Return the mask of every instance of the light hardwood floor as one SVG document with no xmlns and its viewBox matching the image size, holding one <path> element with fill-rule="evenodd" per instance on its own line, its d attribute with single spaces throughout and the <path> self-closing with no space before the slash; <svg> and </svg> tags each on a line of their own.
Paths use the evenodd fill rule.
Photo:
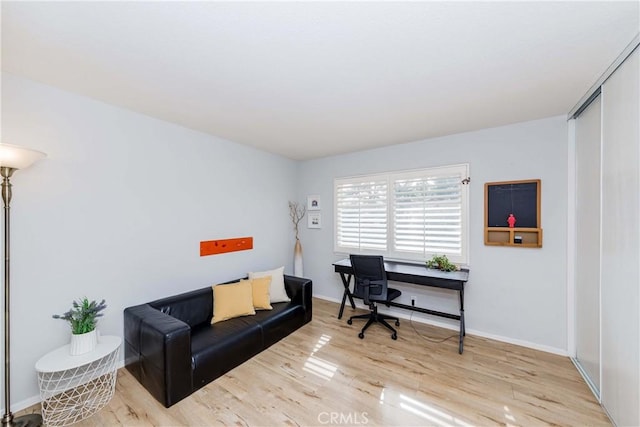
<svg viewBox="0 0 640 427">
<path fill-rule="evenodd" d="M 518 426 L 611 426 L 609 420 L 568 358 L 468 335 L 463 355 L 458 355 L 456 338 L 436 344 L 418 336 L 408 321 L 401 319 L 398 341 L 393 341 L 385 328 L 373 324 L 362 341 L 357 336 L 363 322 L 356 321 L 351 327 L 345 321 L 352 312 L 348 307 L 342 320 L 337 320 L 338 304 L 315 299 L 313 321 L 265 351 L 168 409 L 155 401 L 124 368 L 119 371 L 115 396 L 105 409 L 77 425 L 82 426 L 211 426 L 215 425 L 264 426 L 374 425 L 407 426 L 411 425 L 464 427 L 501 425 Z M 413 322 L 422 335 L 438 339 L 452 336 L 452 331 Z M 38 405 L 22 412 L 40 411 Z"/>
</svg>

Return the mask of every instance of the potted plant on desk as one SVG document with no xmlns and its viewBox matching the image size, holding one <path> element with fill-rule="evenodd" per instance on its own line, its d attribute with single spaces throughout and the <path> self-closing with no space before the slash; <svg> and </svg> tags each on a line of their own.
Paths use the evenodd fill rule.
<svg viewBox="0 0 640 427">
<path fill-rule="evenodd" d="M 426 261 L 426 266 L 429 268 L 436 269 L 447 272 L 456 271 L 460 268 L 458 266 L 450 262 L 446 255 L 438 256 L 439 255 L 434 255 L 431 260 Z"/>
<path fill-rule="evenodd" d="M 53 319 L 60 319 L 68 321 L 71 327 L 72 332 L 70 350 L 70 355 L 81 355 L 93 351 L 97 343 L 97 334 L 96 329 L 97 319 L 103 315 L 101 312 L 106 308 L 106 303 L 104 299 L 98 304 L 95 300 L 90 302 L 86 297 L 78 301 L 72 301 L 72 308 L 68 311 L 61 315 L 53 315 Z"/>
</svg>

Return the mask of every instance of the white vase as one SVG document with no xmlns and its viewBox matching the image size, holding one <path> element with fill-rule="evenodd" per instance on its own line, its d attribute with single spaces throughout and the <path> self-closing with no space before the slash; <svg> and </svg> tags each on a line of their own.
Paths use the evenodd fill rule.
<svg viewBox="0 0 640 427">
<path fill-rule="evenodd" d="M 95 329 L 92 331 L 87 333 L 81 334 L 72 334 L 71 338 L 70 347 L 70 355 L 75 356 L 84 354 L 90 352 L 94 350 L 97 344 L 97 332 Z"/>
<path fill-rule="evenodd" d="M 304 277 L 303 269 L 302 248 L 299 239 L 296 240 L 294 251 L 294 276 L 299 277 Z"/>
</svg>

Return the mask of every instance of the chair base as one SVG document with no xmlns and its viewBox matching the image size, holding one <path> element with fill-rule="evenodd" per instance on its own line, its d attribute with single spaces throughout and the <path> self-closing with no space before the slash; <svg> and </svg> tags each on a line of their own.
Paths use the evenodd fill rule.
<svg viewBox="0 0 640 427">
<path fill-rule="evenodd" d="M 370 313 L 361 315 L 355 315 L 350 317 L 347 322 L 351 326 L 353 319 L 369 319 L 365 325 L 362 329 L 358 336 L 362 339 L 364 338 L 364 332 L 374 323 L 380 323 L 392 332 L 391 338 L 397 341 L 397 331 L 385 320 L 394 320 L 396 326 L 400 326 L 399 319 L 396 317 L 378 313 L 377 306 L 373 305 Z"/>
</svg>

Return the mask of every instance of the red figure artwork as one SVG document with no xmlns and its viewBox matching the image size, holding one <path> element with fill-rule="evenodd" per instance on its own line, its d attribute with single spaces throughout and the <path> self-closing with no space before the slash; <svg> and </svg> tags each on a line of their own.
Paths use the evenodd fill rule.
<svg viewBox="0 0 640 427">
<path fill-rule="evenodd" d="M 516 221 L 516 219 L 513 214 L 509 214 L 509 216 L 507 220 L 509 228 L 514 228 Z"/>
</svg>

